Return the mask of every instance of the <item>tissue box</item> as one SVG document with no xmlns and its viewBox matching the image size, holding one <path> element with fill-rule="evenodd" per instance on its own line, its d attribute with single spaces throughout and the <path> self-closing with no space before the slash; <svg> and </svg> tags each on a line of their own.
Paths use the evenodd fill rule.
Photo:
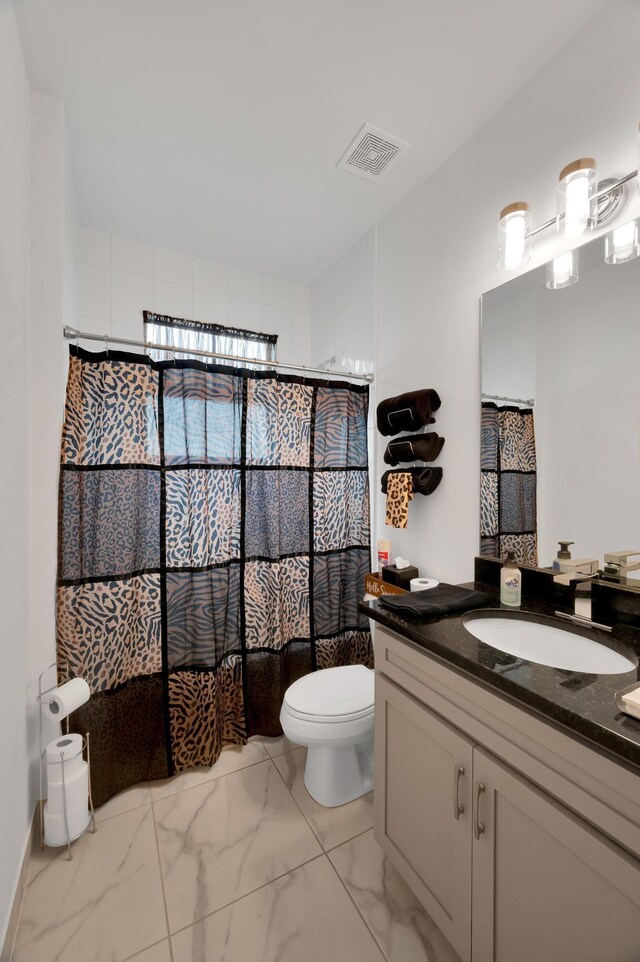
<svg viewBox="0 0 640 962">
<path fill-rule="evenodd" d="M 417 567 L 413 566 L 409 566 L 405 568 L 399 569 L 394 565 L 390 565 L 382 568 L 382 579 L 386 582 L 409 590 L 411 580 L 415 578 L 419 577 L 419 571 Z"/>
</svg>

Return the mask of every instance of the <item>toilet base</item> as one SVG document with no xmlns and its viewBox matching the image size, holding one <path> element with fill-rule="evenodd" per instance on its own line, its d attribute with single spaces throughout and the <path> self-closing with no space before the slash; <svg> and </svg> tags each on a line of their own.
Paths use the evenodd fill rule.
<svg viewBox="0 0 640 962">
<path fill-rule="evenodd" d="M 347 803 L 370 792 L 373 787 L 373 737 L 362 743 L 342 746 L 328 745 L 308 745 L 304 781 L 308 792 L 315 801 L 326 807 L 336 807 Z"/>
</svg>

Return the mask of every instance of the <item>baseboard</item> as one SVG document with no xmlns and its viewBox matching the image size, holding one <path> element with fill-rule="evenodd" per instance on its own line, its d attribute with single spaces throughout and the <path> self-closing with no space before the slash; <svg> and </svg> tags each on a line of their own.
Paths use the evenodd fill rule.
<svg viewBox="0 0 640 962">
<path fill-rule="evenodd" d="M 0 962 L 11 962 L 24 897 L 28 881 L 31 858 L 36 844 L 39 844 L 39 836 L 40 830 L 39 821 L 40 803 L 38 803 L 35 809 L 30 831 L 28 836 L 10 915 L 4 942 L 0 956 Z"/>
</svg>

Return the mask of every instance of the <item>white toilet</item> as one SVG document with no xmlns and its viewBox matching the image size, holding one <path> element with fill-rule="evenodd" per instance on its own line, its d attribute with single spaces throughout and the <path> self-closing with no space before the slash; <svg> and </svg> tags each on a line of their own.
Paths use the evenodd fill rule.
<svg viewBox="0 0 640 962">
<path fill-rule="evenodd" d="M 361 664 L 320 670 L 304 676 L 289 687 L 285 693 L 280 715 L 280 721 L 285 735 L 293 742 L 308 747 L 304 779 L 309 794 L 321 805 L 330 807 L 339 806 L 371 791 L 373 782 L 374 671 Z"/>
</svg>

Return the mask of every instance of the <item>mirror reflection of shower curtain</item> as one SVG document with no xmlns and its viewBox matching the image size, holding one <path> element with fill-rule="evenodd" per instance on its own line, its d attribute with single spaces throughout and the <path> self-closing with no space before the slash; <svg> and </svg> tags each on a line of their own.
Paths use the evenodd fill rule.
<svg viewBox="0 0 640 962">
<path fill-rule="evenodd" d="M 482 405 L 481 449 L 481 555 L 505 558 L 507 550 L 513 550 L 519 563 L 538 566 L 537 548 L 536 457 L 533 409 L 498 405 L 486 401 Z"/>
</svg>

